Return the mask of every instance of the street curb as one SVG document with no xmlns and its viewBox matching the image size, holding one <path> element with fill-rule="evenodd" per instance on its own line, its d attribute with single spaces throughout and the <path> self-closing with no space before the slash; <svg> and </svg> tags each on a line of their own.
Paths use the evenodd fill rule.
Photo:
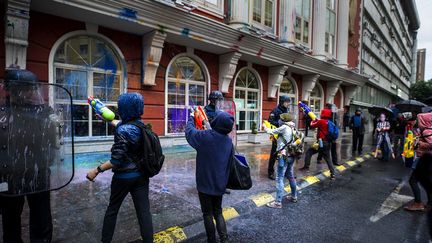
<svg viewBox="0 0 432 243">
<path fill-rule="evenodd" d="M 247 214 L 258 208 L 266 205 L 267 203 L 275 200 L 276 191 L 270 192 L 262 192 L 251 196 L 247 199 L 229 207 L 223 208 L 223 215 L 226 221 L 229 221 L 242 215 Z M 203 220 L 191 224 L 184 227 L 175 226 L 154 234 L 154 243 L 171 242 L 180 242 L 197 237 L 201 235 L 205 234 L 205 230 Z M 330 175 L 330 170 L 325 170 L 313 175 L 306 176 L 296 181 L 297 185 L 298 191 L 302 190 L 310 186 L 323 181 L 329 179 Z M 364 162 L 369 159 L 373 158 L 372 153 L 368 153 L 347 161 L 340 165 L 335 167 L 339 174 L 344 172 L 351 168 Z M 290 188 L 288 184 L 285 188 L 285 194 L 290 193 Z"/>
</svg>

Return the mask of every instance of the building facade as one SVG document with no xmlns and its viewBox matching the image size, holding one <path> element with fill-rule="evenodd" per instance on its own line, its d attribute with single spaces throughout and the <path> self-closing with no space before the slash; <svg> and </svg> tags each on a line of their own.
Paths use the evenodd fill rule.
<svg viewBox="0 0 432 243">
<path fill-rule="evenodd" d="M 360 73 L 369 77 L 368 82 L 357 91 L 352 102 L 353 105 L 363 107 L 369 107 L 373 105 L 387 106 L 400 100 L 408 99 L 410 85 L 415 82 L 416 72 L 416 65 L 417 31 L 420 25 L 416 6 L 414 0 L 371 0 L 355 1 L 349 1 L 352 3 L 356 2 L 357 7 L 356 15 L 361 16 L 355 20 L 360 22 L 360 25 L 354 24 L 359 28 L 361 35 L 351 37 L 360 39 L 361 52 L 353 55 L 359 54 L 359 64 L 355 63 L 360 68 Z M 353 43 L 357 43 L 356 39 Z"/>
<path fill-rule="evenodd" d="M 425 81 L 425 72 L 426 54 L 426 49 L 422 48 L 424 49 L 418 49 L 417 52 L 417 57 L 416 74 L 416 81 Z"/>
<path fill-rule="evenodd" d="M 394 97 L 407 98 L 409 84 L 410 66 L 414 60 L 406 42 L 415 43 L 412 35 L 401 37 L 394 26 L 397 41 L 403 41 L 399 49 L 391 49 L 394 61 L 388 61 L 390 77 L 381 74 L 371 78 L 370 70 L 374 65 L 366 65 L 364 47 L 369 46 L 369 52 L 379 52 L 361 34 L 367 30 L 360 25 L 367 19 L 360 9 L 369 7 L 369 0 L 238 0 L 234 1 L 214 0 L 143 0 L 139 1 L 111 0 L 6 0 L 1 11 L 5 14 L 4 23 L 0 27 L 0 47 L 0 63 L 5 67 L 16 65 L 34 72 L 42 81 L 62 85 L 71 91 L 74 101 L 75 133 L 79 151 L 93 151 L 96 145 L 106 149 L 112 138 L 112 133 L 105 123 L 98 121 L 86 102 L 87 96 L 98 97 L 110 107 L 115 110 L 117 96 L 125 92 L 140 92 L 145 98 L 145 109 L 143 117 L 163 139 L 167 146 L 185 143 L 184 128 L 187 117 L 187 106 L 207 104 L 207 96 L 211 90 L 221 90 L 227 100 L 233 100 L 237 107 L 237 129 L 240 138 L 251 131 L 253 124 L 260 124 L 278 104 L 279 95 L 290 95 L 293 104 L 292 111 L 296 113 L 296 102 L 306 100 L 317 114 L 328 103 L 333 103 L 339 108 L 352 103 L 363 104 L 368 102 L 356 98 L 363 86 L 376 88 L 377 97 L 382 97 L 378 92 L 388 95 L 390 101 Z M 404 14 L 399 28 L 408 28 Z M 298 114 L 297 122 L 303 126 L 302 115 Z M 392 24 L 395 17 L 390 16 L 388 22 Z M 404 73 L 396 73 L 397 68 L 403 69 Z M 394 48 L 392 43 L 385 43 L 390 48 Z M 0 69 L 0 79 L 5 75 Z M 397 8 L 403 13 L 400 3 Z M 400 53 L 404 49 L 405 58 Z M 87 146 L 90 141 L 94 146 Z M 396 84 L 396 92 L 392 88 Z"/>
</svg>

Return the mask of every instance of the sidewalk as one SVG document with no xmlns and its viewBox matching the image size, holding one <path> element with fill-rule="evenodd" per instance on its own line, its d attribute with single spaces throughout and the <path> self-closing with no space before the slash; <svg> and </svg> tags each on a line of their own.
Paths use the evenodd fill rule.
<svg viewBox="0 0 432 243">
<path fill-rule="evenodd" d="M 106 172 L 98 176 L 95 183 L 87 181 L 84 176 L 88 170 L 95 167 L 101 162 L 109 159 L 109 154 L 81 154 L 77 155 L 75 177 L 71 184 L 59 191 L 52 192 L 51 196 L 54 229 L 53 242 L 100 242 L 101 229 L 103 218 L 109 197 L 109 186 L 112 174 L 111 172 Z M 203 230 L 201 214 L 195 184 L 195 152 L 189 147 L 184 146 L 166 150 L 166 161 L 160 174 L 150 180 L 150 199 L 155 233 L 164 231 L 156 236 L 161 242 L 168 237 L 165 232 L 176 235 L 176 239 L 185 239 L 184 232 L 177 229 L 193 226 L 196 231 Z M 224 196 L 223 207 L 229 208 L 235 205 L 240 205 L 251 196 L 263 193 L 270 193 L 275 191 L 275 182 L 267 179 L 267 165 L 270 149 L 270 143 L 256 145 L 246 144 L 239 144 L 238 150 L 246 155 L 250 164 L 254 184 L 251 190 L 245 191 L 234 191 L 229 195 Z M 118 217 L 114 242 L 126 242 L 133 241 L 139 238 L 139 228 L 131 198 L 127 197 L 123 204 Z M 349 134 L 345 134 L 339 139 L 338 148 L 339 161 L 346 162 L 351 156 L 351 138 Z M 314 175 L 328 168 L 325 163 L 316 165 L 316 154 L 312 159 L 312 165 L 309 173 L 305 174 L 297 170 L 303 166 L 303 158 L 295 165 L 296 175 L 298 180 L 308 175 Z M 23 231 L 24 237 L 28 238 L 28 211 L 26 206 L 23 218 Z M 237 210 L 224 212 L 226 217 L 236 217 Z M 371 150 L 369 146 L 365 146 L 363 151 L 367 152 Z M 307 143 L 312 143 L 314 139 L 308 138 Z"/>
</svg>

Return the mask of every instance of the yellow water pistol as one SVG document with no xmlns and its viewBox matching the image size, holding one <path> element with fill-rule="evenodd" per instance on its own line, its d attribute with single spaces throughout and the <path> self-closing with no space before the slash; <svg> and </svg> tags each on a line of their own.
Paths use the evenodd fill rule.
<svg viewBox="0 0 432 243">
<path fill-rule="evenodd" d="M 277 127 L 271 124 L 269 121 L 265 120 L 264 119 L 263 124 L 266 128 L 272 129 L 276 129 Z M 277 134 L 274 134 L 270 135 L 270 140 L 277 140 L 278 136 Z"/>
<path fill-rule="evenodd" d="M 414 139 L 415 141 L 414 135 L 412 131 L 408 131 L 407 135 L 405 139 L 405 142 L 403 151 L 402 156 L 405 158 L 410 158 L 414 157 Z"/>
</svg>

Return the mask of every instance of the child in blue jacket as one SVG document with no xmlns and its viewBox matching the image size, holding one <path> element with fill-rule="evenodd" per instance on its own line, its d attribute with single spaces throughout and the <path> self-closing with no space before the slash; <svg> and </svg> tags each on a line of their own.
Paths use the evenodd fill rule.
<svg viewBox="0 0 432 243">
<path fill-rule="evenodd" d="M 208 242 L 216 242 L 214 219 L 216 223 L 216 226 L 221 242 L 227 242 L 228 238 L 226 224 L 222 214 L 222 200 L 228 180 L 229 172 L 229 163 L 231 154 L 233 147 L 232 140 L 228 135 L 232 130 L 234 123 L 234 118 L 229 114 L 225 112 L 218 112 L 210 124 L 212 128 L 211 130 L 197 130 L 192 115 L 189 119 L 186 128 L 186 138 L 189 144 L 197 151 L 196 162 L 196 181 L 199 198 L 203 215 Z"/>
</svg>

